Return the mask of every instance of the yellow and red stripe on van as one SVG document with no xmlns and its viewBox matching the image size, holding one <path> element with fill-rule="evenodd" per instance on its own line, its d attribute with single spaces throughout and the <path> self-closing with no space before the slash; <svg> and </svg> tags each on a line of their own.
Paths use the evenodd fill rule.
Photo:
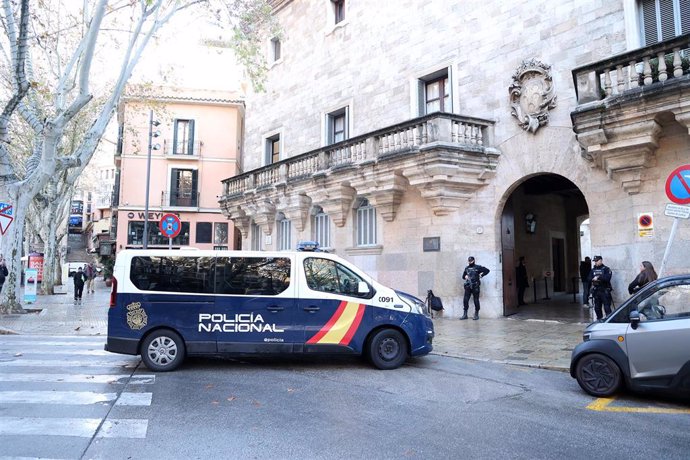
<svg viewBox="0 0 690 460">
<path fill-rule="evenodd" d="M 332 344 L 349 345 L 350 342 L 361 322 L 365 309 L 365 305 L 352 302 L 342 301 L 334 314 L 322 328 L 312 338 L 307 341 L 307 344 Z"/>
</svg>

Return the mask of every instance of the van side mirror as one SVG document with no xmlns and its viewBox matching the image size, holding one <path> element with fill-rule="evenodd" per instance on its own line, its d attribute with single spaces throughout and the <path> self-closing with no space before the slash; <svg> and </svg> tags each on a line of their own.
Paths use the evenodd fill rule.
<svg viewBox="0 0 690 460">
<path fill-rule="evenodd" d="M 638 328 L 640 321 L 640 315 L 638 311 L 636 310 L 632 310 L 629 315 L 629 318 L 632 329 L 635 330 Z"/>
<path fill-rule="evenodd" d="M 367 294 L 370 292 L 369 287 L 367 283 L 363 281 L 360 281 L 358 284 L 358 291 L 357 289 L 358 294 Z"/>
</svg>

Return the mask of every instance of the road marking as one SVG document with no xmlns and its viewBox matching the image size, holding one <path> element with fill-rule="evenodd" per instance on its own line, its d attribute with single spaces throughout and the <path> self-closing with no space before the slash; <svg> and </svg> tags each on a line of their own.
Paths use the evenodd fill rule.
<svg viewBox="0 0 690 460">
<path fill-rule="evenodd" d="M 105 360 L 101 361 L 61 360 L 34 360 L 21 357 L 11 361 L 0 361 L 0 367 L 4 366 L 11 367 L 59 367 L 63 368 L 68 366 L 81 367 L 120 367 L 133 368 L 140 362 L 139 358 L 134 358 L 131 360 L 117 360 L 109 361 Z"/>
<path fill-rule="evenodd" d="M 100 403 L 106 403 L 114 401 L 118 398 L 117 393 L 102 393 L 86 391 L 0 391 L 0 404 L 49 404 L 72 405 L 88 405 Z M 136 406 L 143 405 L 150 406 L 152 397 L 151 393 L 134 393 L 124 392 L 120 395 L 124 402 L 120 405 Z"/>
<path fill-rule="evenodd" d="M 106 383 L 119 384 L 151 384 L 155 383 L 155 375 L 139 375 L 131 376 L 127 374 L 38 374 L 2 373 L 0 376 L 0 382 L 44 382 L 85 383 L 93 383 L 102 384 Z"/>
<path fill-rule="evenodd" d="M 43 418 L 21 417 L 0 417 L 0 435 L 60 436 L 83 437 L 88 438 L 93 437 L 101 422 L 101 418 Z M 148 420 L 132 419 L 105 420 L 101 428 L 98 432 L 97 437 L 118 438 L 145 438 L 148 424 Z"/>
<path fill-rule="evenodd" d="M 614 398 L 598 398 L 587 406 L 587 409 L 595 411 L 610 412 L 644 413 L 665 414 L 690 414 L 690 409 L 668 408 L 647 406 L 647 407 L 614 406 L 609 405 L 616 399 Z"/>
</svg>

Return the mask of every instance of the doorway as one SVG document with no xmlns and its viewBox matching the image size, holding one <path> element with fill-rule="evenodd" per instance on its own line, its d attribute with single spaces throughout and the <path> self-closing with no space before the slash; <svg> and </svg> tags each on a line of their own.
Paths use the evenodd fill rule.
<svg viewBox="0 0 690 460">
<path fill-rule="evenodd" d="M 553 315 L 561 315 L 566 320 L 571 316 L 573 322 L 580 322 L 583 318 L 582 306 L 571 301 L 578 288 L 580 245 L 580 225 L 590 212 L 583 194 L 575 184 L 566 178 L 557 174 L 547 173 L 526 177 L 515 185 L 506 200 L 501 215 L 501 258 L 503 277 L 503 294 L 504 314 L 526 319 L 551 319 Z M 524 296 L 528 305 L 518 307 L 515 269 L 519 257 L 525 257 L 529 285 Z"/>
</svg>

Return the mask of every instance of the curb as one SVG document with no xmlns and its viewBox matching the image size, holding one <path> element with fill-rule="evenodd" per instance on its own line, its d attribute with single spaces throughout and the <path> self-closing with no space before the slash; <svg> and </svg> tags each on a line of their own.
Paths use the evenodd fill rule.
<svg viewBox="0 0 690 460">
<path fill-rule="evenodd" d="M 497 359 L 484 358 L 480 358 L 472 356 L 462 355 L 453 355 L 446 352 L 441 352 L 433 351 L 429 354 L 432 355 L 447 357 L 458 359 L 462 359 L 479 362 L 485 362 L 499 364 L 509 365 L 532 368 L 563 372 L 568 372 L 571 370 L 567 367 L 552 365 L 548 365 L 536 363 L 532 363 Z"/>
</svg>

